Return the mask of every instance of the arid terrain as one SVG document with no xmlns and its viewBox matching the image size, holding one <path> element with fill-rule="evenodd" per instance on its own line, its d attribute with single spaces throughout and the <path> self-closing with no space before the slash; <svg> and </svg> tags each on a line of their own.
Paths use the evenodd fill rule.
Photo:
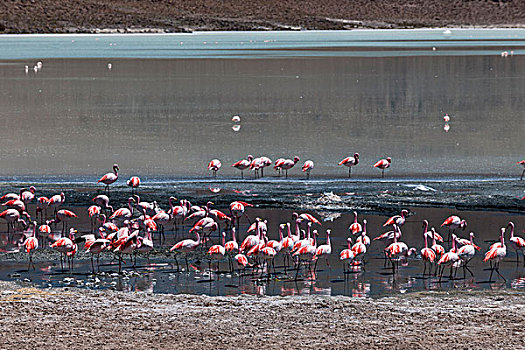
<svg viewBox="0 0 525 350">
<path fill-rule="evenodd" d="M 12 0 L 0 2 L 0 33 L 70 33 L 119 32 L 180 32 L 214 30 L 314 30 L 366 28 L 405 28 L 459 26 L 476 26 L 523 27 L 525 23 L 525 8 L 522 1 L 514 0 L 503 1 L 467 0 L 456 1 L 418 0 L 358 0 L 350 1 L 328 0 L 324 1 L 310 0 L 287 0 L 283 1 L 267 0 L 244 1 L 238 0 L 226 1 L 210 0 L 151 0 L 147 1 L 125 0 L 73 0 L 69 1 L 53 0 Z"/>
<path fill-rule="evenodd" d="M 72 349 L 76 348 L 121 349 L 181 349 L 232 349 L 236 348 L 253 349 L 364 349 L 375 348 L 410 349 L 523 349 L 525 302 L 523 293 L 506 291 L 490 292 L 418 293 L 373 299 L 313 296 L 309 297 L 218 297 L 94 291 L 71 288 L 43 290 L 20 286 L 11 282 L 0 282 L 0 327 L 5 335 L 0 341 L 1 349 Z"/>
</svg>

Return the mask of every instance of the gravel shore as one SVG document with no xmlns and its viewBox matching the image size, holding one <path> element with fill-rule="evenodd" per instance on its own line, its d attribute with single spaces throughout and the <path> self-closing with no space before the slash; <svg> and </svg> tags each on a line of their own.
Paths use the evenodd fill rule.
<svg viewBox="0 0 525 350">
<path fill-rule="evenodd" d="M 200 349 L 204 348 L 223 349 L 293 349 L 362 349 L 379 348 L 402 349 L 447 349 L 453 347 L 459 349 L 523 349 L 525 302 L 524 293 L 505 291 L 441 293 L 418 293 L 373 299 L 313 296 L 305 297 L 216 297 L 185 295 L 168 295 L 85 290 L 70 288 L 45 290 L 19 286 L 11 282 L 0 282 L 0 328 L 7 335 L 0 339 L 0 349 L 72 349 L 76 348 L 123 349 L 162 349 L 171 348 Z"/>
<path fill-rule="evenodd" d="M 380 0 L 376 1 L 362 0 L 345 1 L 333 0 L 286 0 L 282 1 L 268 0 L 241 1 L 177 0 L 134 1 L 130 0 L 37 0 L 14 0 L 0 2 L 0 33 L 99 33 L 152 32 L 184 32 L 214 30 L 342 30 L 357 28 L 408 28 L 458 26 L 486 26 L 523 27 L 525 23 L 525 8 L 521 0 L 495 1 L 473 0 L 469 1 L 403 0 Z"/>
</svg>

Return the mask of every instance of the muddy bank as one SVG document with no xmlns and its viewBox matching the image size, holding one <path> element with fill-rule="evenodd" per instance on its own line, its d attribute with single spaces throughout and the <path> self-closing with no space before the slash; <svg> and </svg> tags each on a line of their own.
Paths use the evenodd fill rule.
<svg viewBox="0 0 525 350">
<path fill-rule="evenodd" d="M 24 288 L 12 283 L 0 282 L 0 328 L 7 336 L 0 339 L 0 346 L 5 349 L 66 349 L 82 347 L 134 349 L 141 348 L 229 349 L 233 348 L 254 349 L 305 348 L 309 349 L 348 348 L 444 349 L 453 346 L 457 348 L 488 348 L 511 349 L 523 348 L 520 340 L 525 334 L 522 323 L 525 316 L 523 293 L 501 291 L 493 292 L 423 293 L 376 299 L 353 299 L 345 297 L 217 297 L 178 295 L 160 295 L 106 291 L 90 291 L 71 288 L 47 290 Z"/>
<path fill-rule="evenodd" d="M 373 1 L 361 0 L 345 2 L 333 0 L 319 2 L 314 0 L 300 1 L 295 0 L 277 1 L 258 0 L 249 2 L 236 0 L 225 3 L 221 1 L 179 0 L 136 1 L 122 0 L 113 1 L 97 0 L 76 0 L 65 2 L 58 0 L 15 0 L 0 3 L 0 32 L 9 33 L 73 33 L 182 32 L 214 30 L 339 30 L 358 28 L 408 28 L 454 26 L 502 26 L 519 27 L 525 25 L 525 13 L 521 1 L 480 1 L 391 0 Z"/>
<path fill-rule="evenodd" d="M 285 179 L 271 177 L 260 180 L 214 179 L 162 180 L 144 181 L 138 192 L 142 200 L 155 201 L 163 208 L 167 207 L 168 196 L 187 199 L 198 204 L 211 200 L 219 207 L 227 207 L 232 201 L 239 200 L 246 201 L 260 208 L 274 208 L 333 212 L 353 210 L 357 209 L 364 213 L 386 214 L 397 213 L 400 207 L 421 207 L 452 208 L 458 210 L 487 210 L 520 213 L 525 209 L 525 182 L 511 179 L 487 179 L 437 180 L 415 179 L 361 180 L 329 179 L 315 180 Z M 103 187 L 92 182 L 70 183 L 53 182 L 39 183 L 38 181 L 0 183 L 0 193 L 18 192 L 21 187 L 37 186 L 37 196 L 50 196 L 62 192 L 66 194 L 66 207 L 90 206 L 95 195 L 104 193 Z M 124 185 L 112 185 L 110 195 L 112 204 L 125 206 L 131 193 L 130 188 Z"/>
</svg>

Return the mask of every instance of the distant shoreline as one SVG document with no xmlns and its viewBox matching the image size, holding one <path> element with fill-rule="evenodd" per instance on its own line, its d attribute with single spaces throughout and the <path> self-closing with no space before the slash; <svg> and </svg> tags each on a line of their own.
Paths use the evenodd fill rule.
<svg viewBox="0 0 525 350">
<path fill-rule="evenodd" d="M 509 0 L 491 1 L 474 0 L 461 2 L 426 0 L 384 0 L 378 1 L 358 0 L 343 2 L 336 0 L 319 1 L 315 0 L 255 0 L 250 2 L 234 0 L 226 3 L 222 1 L 170 0 L 142 1 L 116 0 L 76 0 L 68 1 L 48 0 L 32 1 L 14 0 L 0 4 L 0 33 L 11 34 L 34 33 L 100 33 L 105 32 L 124 33 L 135 32 L 174 33 L 202 31 L 256 31 L 279 30 L 345 30 L 361 28 L 370 29 L 395 29 L 449 27 L 499 27 L 516 28 L 525 27 L 525 13 L 521 2 Z"/>
</svg>

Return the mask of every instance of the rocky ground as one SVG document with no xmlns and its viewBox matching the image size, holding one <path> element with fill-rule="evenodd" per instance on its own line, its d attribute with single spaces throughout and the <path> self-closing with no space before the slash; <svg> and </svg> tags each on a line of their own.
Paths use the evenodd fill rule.
<svg viewBox="0 0 525 350">
<path fill-rule="evenodd" d="M 293 348 L 312 349 L 361 349 L 380 348 L 403 349 L 523 349 L 525 302 L 524 293 L 503 291 L 493 292 L 420 293 L 375 299 L 312 296 L 308 297 L 218 297 L 179 295 L 167 295 L 84 290 L 72 288 L 43 290 L 20 286 L 11 282 L 0 282 L 0 328 L 4 335 L 0 340 L 1 349 L 72 349 L 76 348 L 123 349 L 159 349 L 172 348 L 199 349 L 205 348 L 222 349 L 289 349 Z"/>
<path fill-rule="evenodd" d="M 469 0 L 378 0 L 374 1 L 364 0 L 343 1 L 337 0 L 280 0 L 227 1 L 217 0 L 151 0 L 147 1 L 127 0 L 10 0 L 0 2 L 0 32 L 9 33 L 144 32 L 183 32 L 201 30 L 295 30 L 373 28 L 400 28 L 462 26 L 502 26 L 523 27 L 525 23 L 525 7 L 521 0 Z"/>
</svg>

